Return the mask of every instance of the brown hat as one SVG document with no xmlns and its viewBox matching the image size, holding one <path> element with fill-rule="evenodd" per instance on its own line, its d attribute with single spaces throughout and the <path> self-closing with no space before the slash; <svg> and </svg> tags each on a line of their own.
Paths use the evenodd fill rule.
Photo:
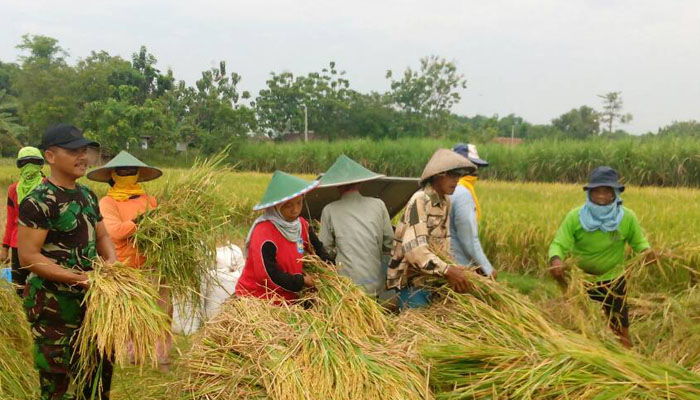
<svg viewBox="0 0 700 400">
<path fill-rule="evenodd" d="M 420 179 L 422 184 L 431 177 L 447 171 L 459 170 L 464 176 L 476 171 L 476 166 L 466 158 L 451 150 L 440 148 L 433 155 L 426 165 Z"/>
</svg>

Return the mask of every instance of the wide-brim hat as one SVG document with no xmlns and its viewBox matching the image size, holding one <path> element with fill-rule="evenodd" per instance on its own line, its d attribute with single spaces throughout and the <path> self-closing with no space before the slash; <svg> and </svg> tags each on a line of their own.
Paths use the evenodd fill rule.
<svg viewBox="0 0 700 400">
<path fill-rule="evenodd" d="M 319 187 L 330 187 L 356 184 L 380 178 L 385 175 L 375 173 L 369 170 L 345 155 L 344 154 L 339 156 L 333 164 L 320 179 Z"/>
<path fill-rule="evenodd" d="M 479 168 L 487 167 L 490 164 L 485 160 L 481 159 L 478 153 L 476 146 L 471 144 L 458 143 L 452 150 L 457 153 L 468 159 Z"/>
<path fill-rule="evenodd" d="M 253 207 L 254 211 L 265 209 L 287 201 L 302 195 L 314 189 L 320 184 L 318 180 L 308 181 L 280 171 L 275 171 L 269 184 L 262 198 L 258 204 Z"/>
<path fill-rule="evenodd" d="M 426 165 L 421 176 L 420 180 L 422 184 L 431 177 L 447 171 L 458 170 L 464 175 L 468 175 L 476 171 L 476 166 L 468 159 L 451 150 L 440 148 L 433 155 Z"/>
<path fill-rule="evenodd" d="M 94 181 L 103 182 L 108 182 L 112 179 L 111 172 L 117 168 L 123 167 L 128 168 L 139 168 L 139 173 L 138 182 L 144 182 L 156 179 L 162 175 L 162 171 L 157 168 L 149 166 L 127 152 L 123 150 L 104 166 L 94 169 L 87 174 L 87 178 Z"/>
<path fill-rule="evenodd" d="M 619 176 L 616 170 L 607 166 L 602 166 L 594 169 L 591 173 L 589 179 L 589 183 L 582 188 L 587 191 L 597 187 L 610 187 L 623 192 L 626 187 L 619 182 Z"/>
</svg>

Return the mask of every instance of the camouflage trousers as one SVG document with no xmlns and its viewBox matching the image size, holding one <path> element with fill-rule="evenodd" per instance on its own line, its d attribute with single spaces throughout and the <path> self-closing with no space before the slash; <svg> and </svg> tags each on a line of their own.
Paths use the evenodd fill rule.
<svg viewBox="0 0 700 400">
<path fill-rule="evenodd" d="M 27 283 L 24 293 L 24 303 L 34 340 L 34 363 L 39 373 L 41 392 L 41 400 L 57 400 L 90 399 L 93 392 L 93 383 L 87 384 L 82 394 L 71 393 L 76 366 L 72 359 L 75 350 L 74 339 L 83 319 L 85 310 L 81 305 L 85 291 L 46 281 L 38 276 L 31 276 Z M 100 390 L 95 390 L 95 399 L 108 399 L 113 367 L 108 360 L 102 359 Z M 98 376 L 92 376 L 88 382 L 95 382 Z"/>
</svg>

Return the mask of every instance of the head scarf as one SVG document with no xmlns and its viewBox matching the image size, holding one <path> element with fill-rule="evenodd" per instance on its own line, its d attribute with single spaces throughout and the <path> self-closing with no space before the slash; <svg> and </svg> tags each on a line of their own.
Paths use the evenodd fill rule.
<svg viewBox="0 0 700 400">
<path fill-rule="evenodd" d="M 590 190 L 587 190 L 587 196 L 585 205 L 581 209 L 579 213 L 579 219 L 584 230 L 590 232 L 597 230 L 605 232 L 612 232 L 617 230 L 621 222 L 624 215 L 624 210 L 622 206 L 622 201 L 619 190 L 615 188 L 615 199 L 611 204 L 602 206 L 592 202 L 590 198 Z"/>
<path fill-rule="evenodd" d="M 134 196 L 139 196 L 145 194 L 145 192 L 141 185 L 137 183 L 139 175 L 138 171 L 136 175 L 122 176 L 118 175 L 115 170 L 111 170 L 111 175 L 114 185 L 108 190 L 107 195 L 117 201 L 126 201 Z"/>
<path fill-rule="evenodd" d="M 244 250 L 246 258 L 250 240 L 255 227 L 258 224 L 265 221 L 271 221 L 279 232 L 289 241 L 297 243 L 297 245 L 302 244 L 303 249 L 302 230 L 301 220 L 298 217 L 292 222 L 287 221 L 282 215 L 280 211 L 282 207 L 286 202 L 270 207 L 266 208 L 261 216 L 256 219 L 248 233 L 245 243 Z"/>
<path fill-rule="evenodd" d="M 43 166 L 29 163 L 20 168 L 20 178 L 17 185 L 17 199 L 19 204 L 37 185 L 39 185 L 43 178 L 42 167 Z"/>
<path fill-rule="evenodd" d="M 20 167 L 20 178 L 17 185 L 17 200 L 19 204 L 36 186 L 40 184 L 43 178 L 42 165 L 28 163 Z M 20 149 L 18 155 L 18 161 L 25 158 L 30 158 L 43 160 L 40 150 L 33 147 L 25 147 Z"/>
<path fill-rule="evenodd" d="M 482 212 L 478 198 L 475 191 L 475 184 L 479 177 L 470 175 L 466 175 L 460 179 L 459 184 L 460 184 L 470 191 L 471 194 L 474 201 L 476 210 L 477 220 L 480 221 Z"/>
</svg>

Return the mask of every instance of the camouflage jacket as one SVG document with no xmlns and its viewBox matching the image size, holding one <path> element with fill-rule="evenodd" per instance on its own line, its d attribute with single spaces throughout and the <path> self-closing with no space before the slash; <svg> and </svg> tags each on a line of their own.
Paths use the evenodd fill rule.
<svg viewBox="0 0 700 400">
<path fill-rule="evenodd" d="M 92 269 L 92 262 L 97 258 L 96 239 L 96 226 L 102 219 L 99 209 L 97 198 L 91 190 L 84 185 L 78 184 L 75 189 L 68 189 L 56 186 L 46 178 L 20 203 L 19 216 L 19 224 L 30 228 L 48 230 L 47 236 L 41 250 L 42 254 L 64 268 L 82 271 L 88 271 Z M 51 282 L 45 282 L 45 289 L 66 290 L 72 290 L 68 285 Z M 31 274 L 29 279 L 36 275 Z"/>
<path fill-rule="evenodd" d="M 432 250 L 438 250 L 445 254 L 449 254 L 449 217 L 450 201 L 448 197 L 441 198 L 429 184 L 412 196 L 407 205 L 395 233 L 392 257 L 387 273 L 387 289 L 400 288 L 407 286 L 421 286 L 426 275 L 443 276 L 448 268 L 448 264 L 439 258 Z"/>
</svg>

